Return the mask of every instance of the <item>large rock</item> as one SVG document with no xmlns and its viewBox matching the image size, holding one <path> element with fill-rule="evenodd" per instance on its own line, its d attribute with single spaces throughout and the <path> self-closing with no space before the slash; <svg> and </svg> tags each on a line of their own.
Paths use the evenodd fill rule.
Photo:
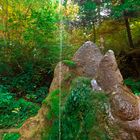
<svg viewBox="0 0 140 140">
<path fill-rule="evenodd" d="M 128 140 L 128 139 L 132 140 L 139 139 L 139 135 L 138 134 L 140 129 L 139 120 L 140 116 L 139 107 L 139 100 L 124 84 L 123 78 L 117 65 L 114 53 L 111 49 L 103 56 L 98 48 L 91 42 L 86 42 L 76 53 L 74 56 L 73 60 L 77 63 L 77 68 L 76 70 L 79 75 L 83 75 L 91 78 L 95 78 L 97 81 L 102 90 L 109 94 L 110 102 L 110 108 L 111 106 L 110 114 L 112 115 L 113 119 L 113 125 L 118 125 L 119 129 L 118 134 L 119 134 L 118 139 L 124 140 Z"/>
<path fill-rule="evenodd" d="M 114 54 L 115 53 L 111 50 L 109 50 L 104 56 L 100 62 L 98 70 L 98 74 L 97 79 L 98 83 L 101 87 L 102 89 L 108 93 L 110 93 L 116 90 L 117 90 L 120 85 L 123 85 L 123 79 L 121 74 L 118 68 Z"/>
<path fill-rule="evenodd" d="M 65 76 L 69 71 L 69 67 L 64 64 L 61 62 L 59 62 L 56 67 L 54 71 L 54 77 L 49 90 L 49 93 L 56 89 L 61 88 L 62 81 L 63 81 Z"/>
<path fill-rule="evenodd" d="M 76 63 L 76 67 L 72 69 L 67 66 L 61 62 L 56 66 L 54 73 L 54 78 L 51 85 L 49 95 L 51 95 L 53 91 L 57 89 L 62 87 L 62 81 L 63 83 L 63 88 L 69 88 L 64 94 L 67 94 L 69 90 L 71 85 L 71 80 L 67 80 L 72 78 L 70 74 L 68 78 L 64 78 L 68 73 L 73 72 L 75 77 L 78 76 L 83 76 L 88 77 L 92 79 L 91 83 L 98 85 L 107 94 L 110 101 L 110 108 L 108 111 L 108 126 L 104 126 L 107 130 L 108 134 L 112 137 L 113 140 L 140 140 L 140 102 L 139 98 L 134 95 L 124 84 L 122 76 L 117 65 L 115 57 L 113 51 L 110 50 L 103 56 L 98 48 L 92 42 L 88 41 L 75 53 L 73 59 Z M 41 140 L 41 134 L 45 129 L 45 127 L 51 126 L 53 120 L 50 121 L 45 118 L 49 107 L 43 104 L 36 117 L 31 118 L 26 121 L 24 125 L 20 128 L 21 140 Z M 113 129 L 114 131 L 114 126 L 117 127 L 115 134 L 111 134 Z M 67 99 L 67 95 L 63 95 L 65 101 Z M 68 81 L 70 82 L 64 82 L 64 81 Z"/>
<path fill-rule="evenodd" d="M 136 136 L 138 140 L 138 136 L 134 135 L 138 133 L 136 132 L 140 132 L 140 125 L 139 121 L 140 117 L 139 106 L 140 100 L 125 86 L 123 82 L 123 78 L 121 74 L 117 65 L 115 57 L 113 51 L 109 50 L 104 56 L 100 62 L 99 66 L 98 71 L 97 81 L 100 86 L 105 92 L 109 94 L 110 99 L 111 113 L 113 117 L 115 125 L 119 124 L 119 126 L 118 126 L 121 131 L 118 132 L 119 136 L 119 139 L 124 140 L 128 140 L 130 137 L 131 139 L 129 140 L 135 140 Z"/>
<path fill-rule="evenodd" d="M 96 75 L 99 63 L 103 56 L 100 51 L 98 47 L 95 47 L 97 46 L 93 43 L 89 41 L 88 41 L 84 43 L 82 47 L 81 46 L 75 54 L 73 58 L 73 59 L 76 63 L 77 65 L 77 69 L 76 69 L 78 74 L 84 76 L 91 77 L 89 78 L 94 78 Z"/>
</svg>

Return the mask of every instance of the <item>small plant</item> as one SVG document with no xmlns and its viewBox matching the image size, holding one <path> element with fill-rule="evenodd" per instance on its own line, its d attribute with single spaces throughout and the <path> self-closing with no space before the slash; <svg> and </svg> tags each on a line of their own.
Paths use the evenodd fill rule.
<svg viewBox="0 0 140 140">
<path fill-rule="evenodd" d="M 66 65 L 72 68 L 76 67 L 76 63 L 74 61 L 68 60 L 63 60 L 62 62 Z"/>
<path fill-rule="evenodd" d="M 61 116 L 63 116 L 61 121 L 62 123 L 62 136 L 64 140 L 71 139 L 91 139 L 91 137 L 90 135 L 96 131 L 97 132 L 93 135 L 98 139 L 107 139 L 107 136 L 105 131 L 102 127 L 101 129 L 100 122 L 97 120 L 103 119 L 105 122 L 104 118 L 105 120 L 106 111 L 105 113 L 106 108 L 104 105 L 105 102 L 107 104 L 108 101 L 106 95 L 103 93 L 97 93 L 93 92 L 91 87 L 90 84 L 90 79 L 88 78 L 82 77 L 78 77 L 72 81 L 70 93 L 63 108 L 63 110 Z M 100 119 L 98 118 L 99 116 L 100 118 Z"/>
<path fill-rule="evenodd" d="M 140 81 L 134 81 L 134 79 L 130 78 L 129 78 L 124 81 L 127 86 L 131 88 L 131 89 L 134 93 L 135 95 L 139 96 L 140 94 Z"/>
<path fill-rule="evenodd" d="M 20 134 L 18 133 L 5 133 L 3 136 L 2 140 L 18 140 L 20 138 Z"/>
</svg>

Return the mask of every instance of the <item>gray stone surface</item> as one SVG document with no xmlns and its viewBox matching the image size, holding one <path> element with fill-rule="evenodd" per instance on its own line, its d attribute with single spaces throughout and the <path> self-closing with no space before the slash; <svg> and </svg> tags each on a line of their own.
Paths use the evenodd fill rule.
<svg viewBox="0 0 140 140">
<path fill-rule="evenodd" d="M 97 81 L 103 90 L 110 93 L 111 92 L 112 92 L 118 89 L 119 85 L 123 85 L 123 78 L 118 68 L 114 54 L 115 53 L 111 50 L 109 50 L 104 56 L 100 62 L 99 66 L 98 71 Z"/>
<path fill-rule="evenodd" d="M 113 51 L 110 50 L 103 56 L 98 48 L 92 42 L 88 41 L 76 52 L 73 58 L 73 59 L 76 63 L 76 68 L 73 69 L 74 73 L 78 76 L 82 76 L 89 77 L 94 80 L 91 81 L 91 86 L 92 86 L 94 90 L 99 89 L 96 87 L 99 87 L 107 93 L 110 101 L 110 107 L 108 111 L 108 126 L 105 126 L 106 130 L 107 130 L 108 134 L 112 135 L 112 140 L 140 140 L 140 99 L 137 97 L 124 85 L 122 76 L 117 65 L 115 57 Z M 31 135 L 39 133 L 39 130 L 44 129 L 45 125 L 49 125 L 48 124 L 45 119 L 45 115 L 47 111 L 47 107 L 46 106 L 42 106 L 37 116 L 32 118 L 28 119 L 20 129 L 20 134 L 22 135 L 21 140 L 29 139 L 32 140 L 33 136 Z M 65 75 L 69 73 L 70 69 L 69 67 L 60 62 L 56 67 L 54 73 L 54 77 L 50 88 L 50 92 L 58 88 L 60 88 Z M 113 132 L 116 131 L 116 135 L 115 133 L 114 137 L 111 133 Z M 114 128 L 114 126 L 118 128 L 112 131 L 112 128 Z M 36 140 L 40 140 L 39 136 Z M 62 86 L 66 86 L 68 85 L 64 85 Z"/>
<path fill-rule="evenodd" d="M 99 63 L 103 56 L 100 51 L 98 47 L 95 47 L 97 46 L 93 43 L 89 41 L 86 42 L 82 45 L 84 46 L 81 46 L 75 54 L 73 58 L 73 61 L 75 61 L 77 65 L 77 71 L 79 75 L 86 76 L 92 78 L 94 78 L 96 75 Z"/>
</svg>

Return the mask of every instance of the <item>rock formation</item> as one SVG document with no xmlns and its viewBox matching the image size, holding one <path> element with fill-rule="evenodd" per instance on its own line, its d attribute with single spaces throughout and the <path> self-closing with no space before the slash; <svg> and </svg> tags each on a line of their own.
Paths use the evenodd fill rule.
<svg viewBox="0 0 140 140">
<path fill-rule="evenodd" d="M 54 90 L 63 88 L 69 91 L 71 82 L 69 79 L 78 76 L 82 76 L 90 78 L 96 80 L 96 86 L 98 83 L 100 91 L 102 89 L 108 97 L 110 102 L 110 107 L 108 111 L 108 126 L 104 126 L 106 130 L 110 136 L 114 140 L 140 140 L 140 102 L 139 98 L 134 95 L 123 83 L 123 78 L 118 68 L 115 57 L 113 51 L 110 50 L 103 56 L 100 51 L 92 42 L 88 41 L 74 54 L 73 60 L 76 64 L 76 68 L 71 68 L 67 66 L 61 62 L 56 66 L 54 73 L 54 78 L 51 85 L 49 94 L 51 94 Z M 40 110 L 36 116 L 27 120 L 24 125 L 20 128 L 21 140 L 41 140 L 41 135 L 43 132 L 47 133 L 48 127 L 46 130 L 46 125 L 51 127 L 53 119 L 46 119 L 46 115 L 51 106 L 43 104 Z M 116 127 L 117 134 L 112 134 L 111 130 L 115 125 Z M 60 96 L 64 96 L 63 101 L 68 97 L 64 94 Z M 48 102 L 49 97 L 46 97 Z M 73 72 L 73 75 L 70 73 Z"/>
<path fill-rule="evenodd" d="M 51 92 L 56 89 L 61 87 L 62 83 L 63 79 L 64 81 L 64 76 L 67 75 L 65 74 L 69 72 L 69 67 L 65 65 L 61 62 L 59 62 L 56 67 L 54 71 L 54 77 L 50 87 L 49 92 Z"/>
<path fill-rule="evenodd" d="M 77 66 L 76 70 L 78 74 L 84 76 L 92 78 L 95 77 L 97 72 L 99 63 L 101 60 L 103 56 L 100 51 L 98 47 L 95 47 L 97 46 L 93 43 L 89 41 L 87 42 L 81 47 L 79 49 L 75 54 L 73 58 L 73 61 L 76 62 Z"/>
<path fill-rule="evenodd" d="M 130 140 L 136 139 L 140 139 L 138 135 L 139 127 L 140 126 L 138 122 L 139 122 L 140 113 L 139 110 L 139 105 L 140 101 L 138 97 L 137 97 L 124 85 L 122 76 L 118 68 L 115 57 L 113 51 L 108 51 L 104 56 L 101 61 L 99 65 L 97 80 L 102 89 L 108 93 L 110 98 L 111 112 L 115 122 L 119 123 L 120 131 L 121 134 L 118 133 L 119 137 L 119 139 L 132 139 Z"/>
</svg>

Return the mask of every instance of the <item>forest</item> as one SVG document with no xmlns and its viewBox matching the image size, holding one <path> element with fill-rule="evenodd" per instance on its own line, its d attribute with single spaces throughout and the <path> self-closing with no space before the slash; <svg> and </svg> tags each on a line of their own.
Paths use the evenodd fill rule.
<svg viewBox="0 0 140 140">
<path fill-rule="evenodd" d="M 140 140 L 140 110 L 140 57 L 140 0 L 0 0 L 0 140 Z M 114 112 L 112 116 L 118 121 L 113 121 L 109 119 L 110 112 Z M 114 87 L 113 83 L 119 85 Z M 122 75 L 123 78 L 118 77 Z"/>
</svg>

